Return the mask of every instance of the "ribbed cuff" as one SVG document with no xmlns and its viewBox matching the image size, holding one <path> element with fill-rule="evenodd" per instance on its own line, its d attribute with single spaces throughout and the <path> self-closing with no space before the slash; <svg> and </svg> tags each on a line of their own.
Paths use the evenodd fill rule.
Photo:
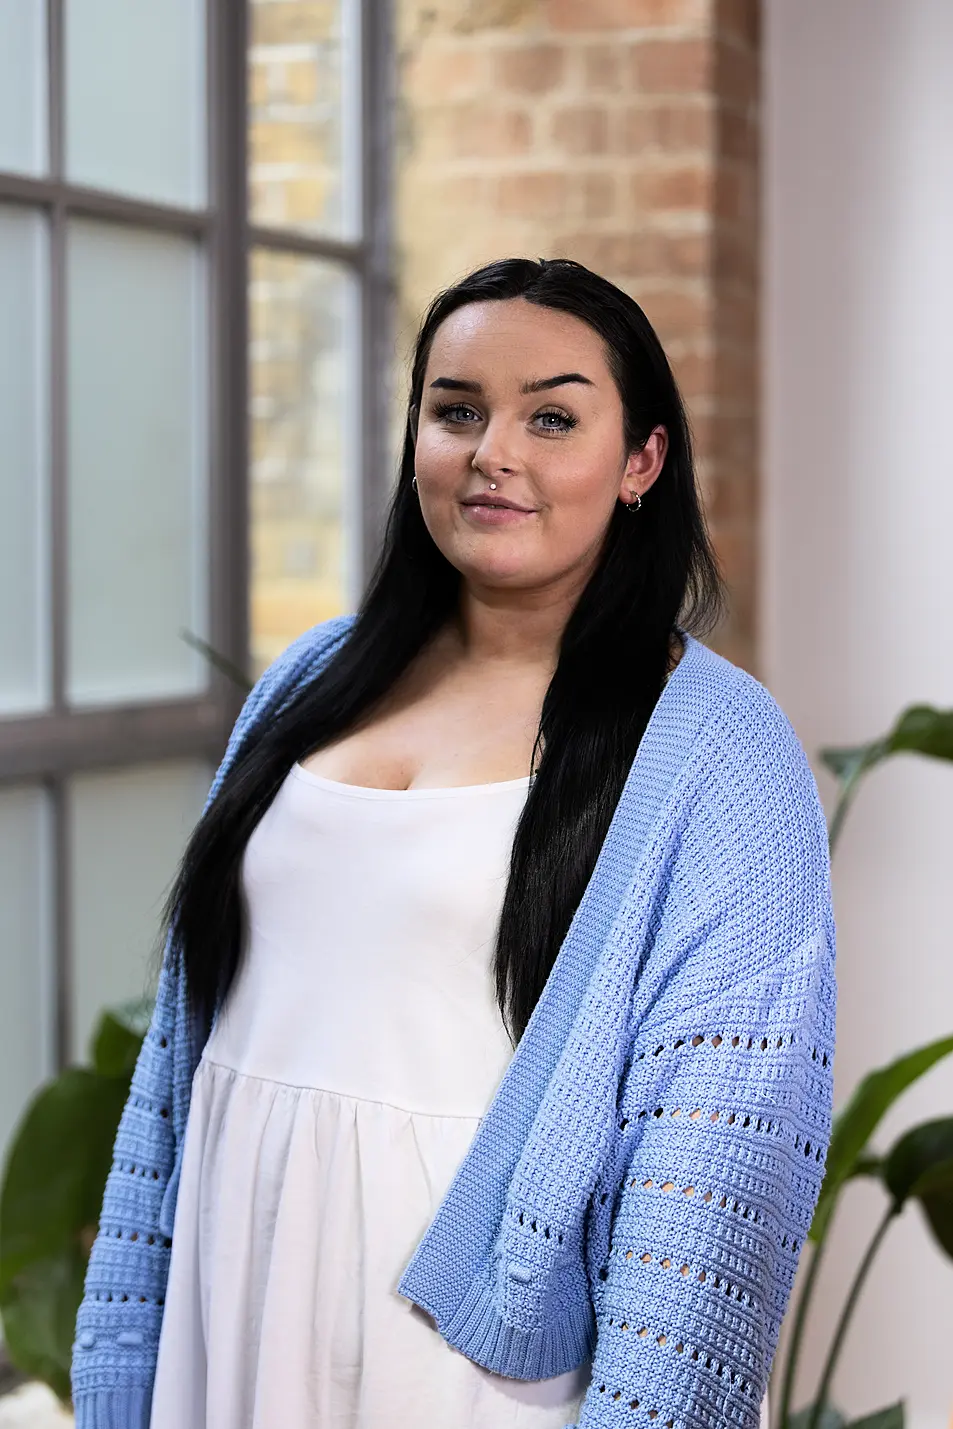
<svg viewBox="0 0 953 1429">
<path fill-rule="evenodd" d="M 492 1288 L 479 1280 L 473 1284 L 454 1313 L 444 1320 L 417 1290 L 409 1274 L 400 1283 L 398 1291 L 427 1311 L 435 1320 L 444 1339 L 475 1363 L 499 1375 L 530 1382 L 547 1379 L 578 1368 L 592 1356 L 595 1343 L 595 1324 L 590 1303 L 575 1303 L 562 1307 L 560 1316 L 544 1327 L 524 1329 L 506 1322 L 500 1314 Z"/>
<path fill-rule="evenodd" d="M 76 1429 L 150 1429 L 152 1389 L 130 1388 L 98 1390 L 82 1394 L 74 1399 L 74 1409 Z"/>
</svg>

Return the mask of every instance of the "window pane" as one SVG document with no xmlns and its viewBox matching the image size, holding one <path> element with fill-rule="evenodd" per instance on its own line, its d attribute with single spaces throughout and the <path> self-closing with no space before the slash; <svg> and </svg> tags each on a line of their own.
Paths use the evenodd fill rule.
<svg viewBox="0 0 953 1429">
<path fill-rule="evenodd" d="M 48 808 L 44 791 L 38 787 L 0 788 L 0 1159 L 12 1130 L 34 1088 L 53 1070 L 53 1036 L 55 1001 L 51 956 L 51 906 Z"/>
<path fill-rule="evenodd" d="M 352 413 L 357 381 L 358 294 L 350 276 L 330 263 L 261 251 L 252 255 L 251 309 L 252 659 L 257 673 L 303 629 L 347 608 L 357 559 L 345 540 L 359 531 L 357 464 Z"/>
<path fill-rule="evenodd" d="M 47 166 L 46 5 L 38 0 L 4 0 L 0 7 L 0 169 L 35 174 L 45 171 Z"/>
<path fill-rule="evenodd" d="M 47 511 L 47 234 L 44 220 L 35 211 L 0 205 L 0 479 L 0 715 L 26 712 L 43 706 L 48 700 L 48 649 L 46 597 Z"/>
<path fill-rule="evenodd" d="M 203 205 L 206 191 L 205 60 L 205 6 L 202 0 L 70 0 L 66 7 L 66 156 L 68 177 L 76 182 L 152 200 L 191 206 Z"/>
<path fill-rule="evenodd" d="M 70 228 L 68 255 L 69 698 L 80 705 L 189 695 L 204 688 L 207 678 L 204 662 L 181 639 L 183 628 L 205 635 L 205 569 L 204 306 L 199 252 L 189 240 L 94 223 L 76 222 Z"/>
<path fill-rule="evenodd" d="M 74 1058 L 84 1058 L 91 1032 L 102 1009 L 152 992 L 152 952 L 158 946 L 161 908 L 191 828 L 199 816 L 210 781 L 209 771 L 203 763 L 183 761 L 74 776 L 68 798 L 71 859 L 72 955 L 71 1051 Z"/>
<path fill-rule="evenodd" d="M 249 66 L 249 187 L 252 218 L 254 222 L 344 238 L 360 235 L 360 8 L 357 0 L 252 0 Z"/>
</svg>

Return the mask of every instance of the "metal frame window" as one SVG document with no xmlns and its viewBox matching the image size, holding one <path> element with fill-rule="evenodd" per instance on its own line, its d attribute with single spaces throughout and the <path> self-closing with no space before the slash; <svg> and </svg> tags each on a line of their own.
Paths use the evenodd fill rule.
<svg viewBox="0 0 953 1429">
<path fill-rule="evenodd" d="M 253 601 L 270 579 L 259 558 L 270 519 L 287 530 L 286 547 L 304 547 L 316 503 L 331 507 L 330 524 L 341 527 L 341 549 L 324 559 L 329 574 L 323 596 L 304 586 L 301 614 L 355 606 L 377 549 L 387 491 L 390 445 L 392 360 L 391 153 L 394 101 L 390 0 L 338 0 L 336 5 L 310 6 L 311 18 L 298 25 L 288 0 L 250 0 L 250 183 L 249 249 L 251 285 L 251 466 L 253 562 L 250 578 Z M 293 612 L 287 612 L 269 648 L 263 631 L 253 630 L 252 655 L 260 669 L 296 629 Z M 313 573 L 323 558 L 315 550 L 287 561 L 289 575 Z M 270 363 L 280 368 L 290 363 L 298 368 L 300 386 L 271 380 Z M 289 553 L 271 550 L 272 572 Z M 313 144 L 299 130 L 311 120 Z M 262 304 L 276 321 L 260 323 Z M 321 93 L 321 75 L 328 76 L 328 93 Z M 270 498 L 270 512 L 262 509 L 261 498 Z M 296 322 L 281 321 L 283 308 Z M 271 546 L 283 545 L 278 531 Z M 272 439 L 261 443 L 262 427 Z"/>
<path fill-rule="evenodd" d="M 248 4 L 243 0 L 208 0 L 206 10 L 207 198 L 196 207 L 143 200 L 69 180 L 66 164 L 66 24 L 71 0 L 46 0 L 48 169 L 42 176 L 0 170 L 0 213 L 13 209 L 42 215 L 47 237 L 46 438 L 48 469 L 46 635 L 49 651 L 49 701 L 39 711 L 0 717 L 0 796 L 28 788 L 44 790 L 48 895 L 43 916 L 50 964 L 40 975 L 48 1022 L 47 1072 L 76 1055 L 70 1008 L 75 1001 L 76 867 L 70 787 L 82 775 L 187 760 L 215 764 L 241 699 L 232 681 L 208 667 L 204 688 L 189 696 L 77 704 L 69 698 L 67 671 L 70 611 L 68 570 L 69 520 L 69 232 L 78 219 L 122 230 L 183 237 L 198 247 L 205 275 L 202 348 L 207 360 L 203 420 L 207 446 L 206 564 L 207 620 L 201 634 L 227 659 L 244 670 L 249 666 L 248 279 L 250 257 L 261 253 L 301 255 L 335 265 L 348 274 L 358 298 L 352 421 L 354 471 L 348 473 L 346 524 L 350 559 L 345 604 L 355 602 L 375 551 L 388 479 L 391 363 L 390 140 L 392 125 L 391 15 L 388 0 L 343 0 L 355 27 L 361 141 L 346 157 L 356 170 L 357 218 L 346 238 L 331 238 L 281 225 L 248 222 Z M 12 949 L 0 949 L 0 1002 L 12 970 Z"/>
</svg>

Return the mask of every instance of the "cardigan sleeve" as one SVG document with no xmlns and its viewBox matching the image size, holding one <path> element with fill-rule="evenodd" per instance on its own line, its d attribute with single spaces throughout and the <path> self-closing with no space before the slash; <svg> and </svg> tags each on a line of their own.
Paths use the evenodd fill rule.
<svg viewBox="0 0 953 1429">
<path fill-rule="evenodd" d="M 592 1377 L 580 1414 L 579 1429 L 658 1424 L 656 1429 L 755 1429 L 797 1263 L 819 1194 L 830 1131 L 835 1001 L 835 940 L 826 827 L 812 772 L 790 725 L 763 687 L 750 680 L 724 729 L 733 757 L 721 761 L 715 749 L 691 800 L 648 959 L 640 974 L 641 1007 L 620 1081 L 614 1154 L 589 1204 L 586 1258 L 597 1320 Z"/>
<path fill-rule="evenodd" d="M 154 1012 L 134 1070 L 130 1091 L 118 1128 L 99 1224 L 86 1272 L 84 1295 L 77 1315 L 71 1374 L 77 1429 L 148 1429 L 152 1389 L 171 1253 L 175 1185 L 187 1117 L 192 1074 L 198 1050 L 191 1047 L 188 1001 L 171 945 L 167 942 L 159 976 Z M 205 804 L 213 800 L 247 733 L 259 726 L 328 654 L 348 625 L 347 618 L 337 617 L 304 634 L 261 676 L 245 701 Z"/>
</svg>

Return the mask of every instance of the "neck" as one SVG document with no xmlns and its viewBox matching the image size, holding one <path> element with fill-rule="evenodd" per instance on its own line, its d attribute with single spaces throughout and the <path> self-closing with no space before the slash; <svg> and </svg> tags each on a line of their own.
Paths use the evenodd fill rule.
<svg viewBox="0 0 953 1429">
<path fill-rule="evenodd" d="M 579 594 L 552 591 L 518 592 L 490 588 L 479 590 L 464 583 L 453 626 L 462 653 L 467 660 L 496 661 L 555 669 L 561 636 Z"/>
</svg>

